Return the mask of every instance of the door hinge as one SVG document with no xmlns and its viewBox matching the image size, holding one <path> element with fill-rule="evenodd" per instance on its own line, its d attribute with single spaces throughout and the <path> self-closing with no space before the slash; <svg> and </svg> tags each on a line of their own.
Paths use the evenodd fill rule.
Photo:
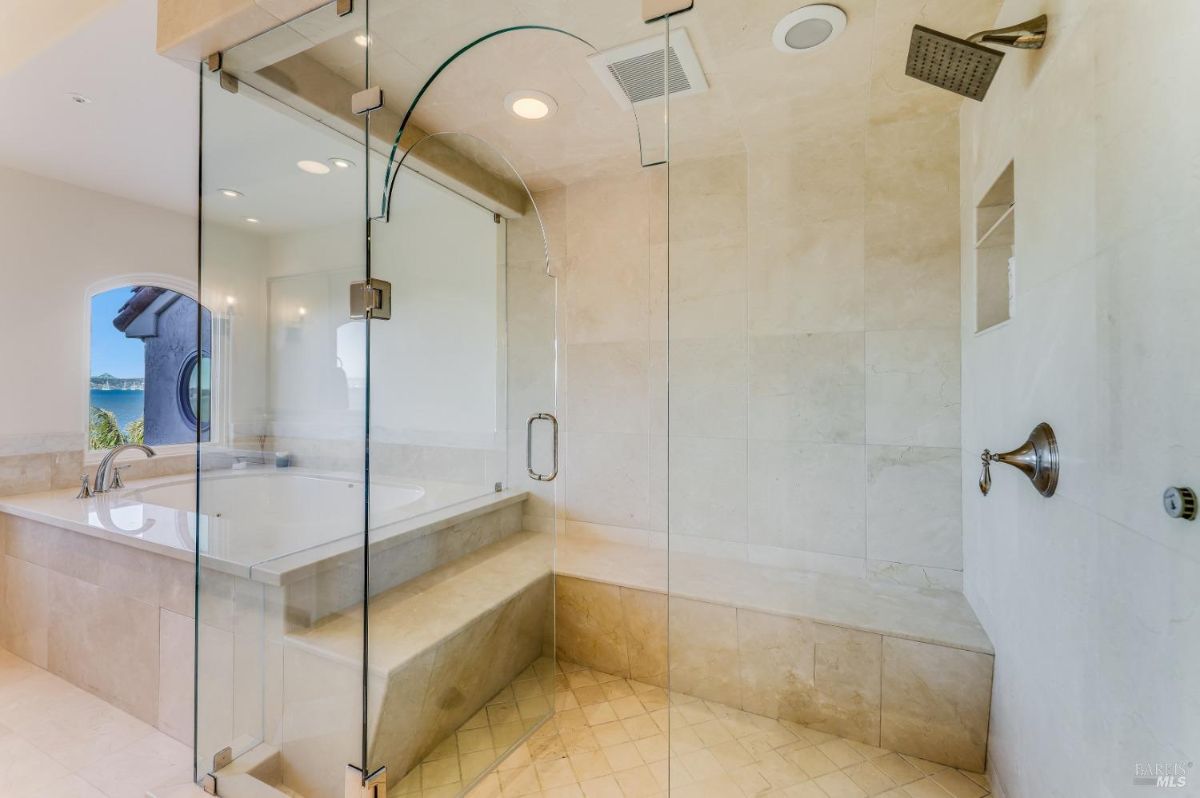
<svg viewBox="0 0 1200 798">
<path fill-rule="evenodd" d="M 381 767 L 368 776 L 364 778 L 363 771 L 352 765 L 347 765 L 345 773 L 345 798 L 386 798 L 387 794 L 386 775 L 386 767 Z"/>
<path fill-rule="evenodd" d="M 357 115 L 380 109 L 384 106 L 384 97 L 382 89 L 378 86 L 374 86 L 355 93 L 352 97 L 352 112 Z"/>
<path fill-rule="evenodd" d="M 203 791 L 211 795 L 218 795 L 218 784 L 216 774 L 221 770 L 231 764 L 233 760 L 232 748 L 228 746 L 216 752 L 213 756 L 211 771 L 205 775 L 201 783 Z"/>
<path fill-rule="evenodd" d="M 350 286 L 350 319 L 364 319 L 387 320 L 391 318 L 391 295 L 392 287 L 389 282 L 379 279 L 372 279 L 368 281 L 353 282 Z"/>
<path fill-rule="evenodd" d="M 642 0 L 642 19 L 647 24 L 659 21 L 668 16 L 685 12 L 693 8 L 693 0 Z"/>
<path fill-rule="evenodd" d="M 222 53 L 219 51 L 211 54 L 206 59 L 208 68 L 210 72 L 216 72 L 220 71 L 222 67 L 223 57 Z"/>
<path fill-rule="evenodd" d="M 353 13 L 353 0 L 337 0 L 336 11 L 338 17 L 343 17 Z"/>
</svg>

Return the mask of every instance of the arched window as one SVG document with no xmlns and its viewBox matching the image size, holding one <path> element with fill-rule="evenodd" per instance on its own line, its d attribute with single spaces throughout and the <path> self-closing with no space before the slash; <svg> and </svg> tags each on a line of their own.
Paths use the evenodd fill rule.
<svg viewBox="0 0 1200 798">
<path fill-rule="evenodd" d="M 195 443 L 199 426 L 200 440 L 208 440 L 210 423 L 211 369 L 211 314 L 192 298 L 172 288 L 140 283 L 99 291 L 90 297 L 91 311 L 88 434 L 88 450 L 100 450 L 131 442 L 161 445 Z"/>
</svg>

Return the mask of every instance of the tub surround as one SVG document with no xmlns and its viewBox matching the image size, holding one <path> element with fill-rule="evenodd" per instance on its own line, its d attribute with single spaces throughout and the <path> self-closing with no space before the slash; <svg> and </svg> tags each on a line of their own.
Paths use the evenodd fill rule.
<svg viewBox="0 0 1200 798">
<path fill-rule="evenodd" d="M 136 498 L 142 490 L 180 488 L 177 476 L 130 482 L 124 490 L 86 500 L 75 499 L 73 489 L 0 499 L 0 542 L 2 546 L 0 640 L 12 652 L 88 690 L 180 740 L 191 742 L 192 720 L 195 564 L 186 510 L 142 503 Z M 270 703 L 249 689 L 263 680 L 262 669 L 282 665 L 281 636 L 361 601 L 361 542 L 341 540 L 281 558 L 259 569 L 236 566 L 214 557 L 202 556 L 201 668 L 204 679 L 246 688 L 213 693 L 226 700 L 207 702 L 201 724 L 202 744 L 278 737 L 282 719 L 262 723 Z M 525 494 L 494 494 L 391 524 L 372 532 L 372 593 L 382 593 L 520 531 Z M 116 526 L 124 509 L 136 518 L 127 526 Z M 270 683 L 283 685 L 281 671 Z"/>
<path fill-rule="evenodd" d="M 0 541 L 3 545 L 3 609 L 0 619 L 3 646 L 10 651 L 84 689 L 179 740 L 190 743 L 192 651 L 190 629 L 193 623 L 194 569 L 190 563 L 125 544 L 0 512 Z"/>
<path fill-rule="evenodd" d="M 195 479 L 176 475 L 128 481 L 124 489 L 81 499 L 76 498 L 77 487 L 0 498 L 0 512 L 180 560 L 194 561 L 196 545 L 191 530 L 191 514 L 195 504 Z M 361 521 L 353 517 L 338 518 L 326 529 L 317 530 L 318 537 L 295 546 L 286 536 L 269 547 L 239 553 L 229 548 L 247 535 L 235 513 L 224 512 L 206 518 L 207 550 L 201 554 L 204 567 L 277 587 L 313 575 L 315 569 L 361 547 Z M 522 502 L 524 493 L 507 491 L 480 495 L 477 487 L 451 483 L 377 485 L 402 492 L 416 488 L 421 495 L 398 497 L 388 512 L 373 518 L 371 540 L 373 551 L 442 530 L 450 523 L 467 520 L 480 514 Z M 361 498 L 364 491 L 360 477 L 297 469 L 278 470 L 266 466 L 211 475 L 207 471 L 204 480 L 235 480 L 245 477 L 318 480 L 323 486 L 339 481 Z"/>
</svg>

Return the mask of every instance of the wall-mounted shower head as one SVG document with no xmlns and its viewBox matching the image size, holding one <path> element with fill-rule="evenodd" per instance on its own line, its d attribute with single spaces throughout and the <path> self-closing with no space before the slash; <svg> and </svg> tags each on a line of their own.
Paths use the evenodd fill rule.
<svg viewBox="0 0 1200 798">
<path fill-rule="evenodd" d="M 1001 51 L 982 46 L 981 42 L 1019 49 L 1040 49 L 1045 41 L 1048 19 L 1043 15 L 1026 22 L 1004 28 L 977 33 L 966 39 L 961 39 L 916 24 L 913 29 L 906 69 L 906 75 L 978 101 L 982 101 L 1005 54 Z"/>
</svg>

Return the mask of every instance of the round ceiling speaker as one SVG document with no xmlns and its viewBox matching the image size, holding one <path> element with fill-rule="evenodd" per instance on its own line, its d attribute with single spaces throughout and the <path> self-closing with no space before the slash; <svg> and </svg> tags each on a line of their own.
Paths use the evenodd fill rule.
<svg viewBox="0 0 1200 798">
<path fill-rule="evenodd" d="M 774 46 L 779 50 L 788 53 L 811 52 L 832 42 L 847 26 L 847 16 L 843 10 L 831 4 L 814 4 L 796 10 L 783 17 L 775 27 L 772 38 Z"/>
</svg>

